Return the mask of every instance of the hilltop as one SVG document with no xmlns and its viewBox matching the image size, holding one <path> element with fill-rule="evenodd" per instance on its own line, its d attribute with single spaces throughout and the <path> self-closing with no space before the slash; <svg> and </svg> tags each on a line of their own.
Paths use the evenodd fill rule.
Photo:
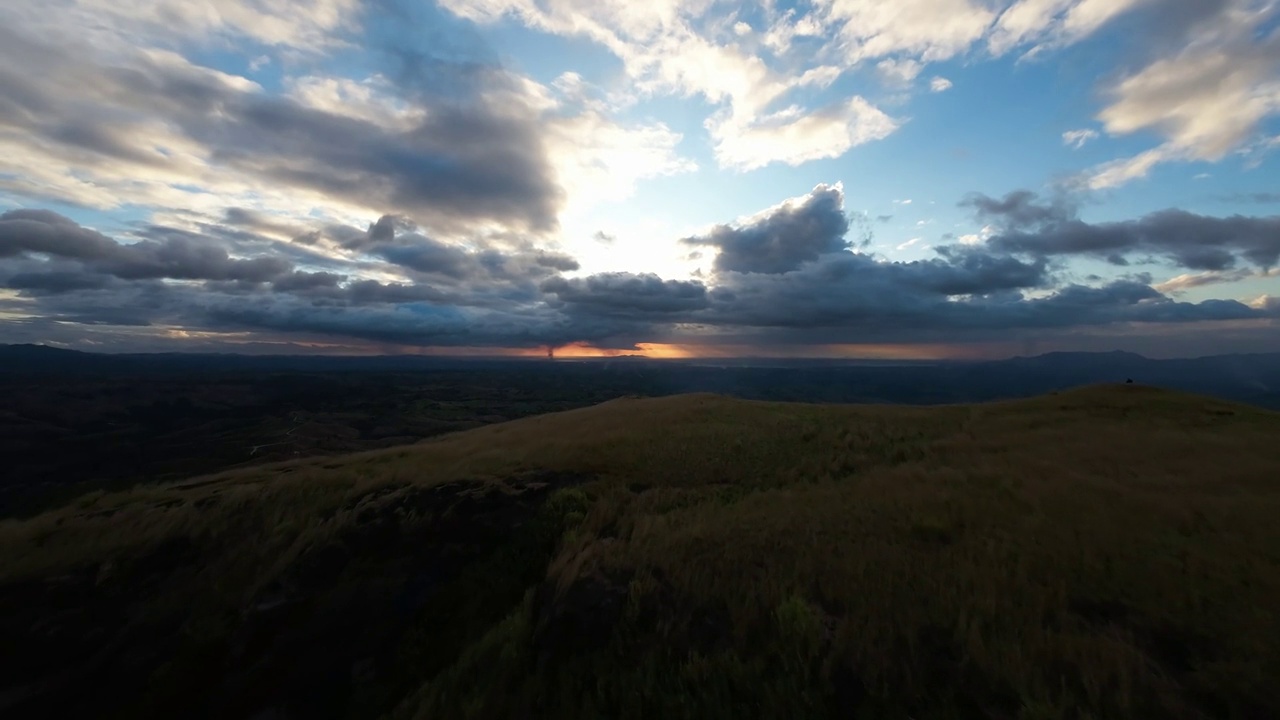
<svg viewBox="0 0 1280 720">
<path fill-rule="evenodd" d="M 1280 413 L 1141 385 L 1107 385 L 1001 402 L 920 407 L 761 402 L 707 394 L 625 399 L 443 435 L 408 446 L 264 465 L 169 484 L 90 494 L 35 518 L 0 522 L 0 711 L 8 717 L 96 717 L 691 718 L 1259 718 L 1280 716 L 1280 619 L 1273 611 L 1280 599 Z"/>
</svg>

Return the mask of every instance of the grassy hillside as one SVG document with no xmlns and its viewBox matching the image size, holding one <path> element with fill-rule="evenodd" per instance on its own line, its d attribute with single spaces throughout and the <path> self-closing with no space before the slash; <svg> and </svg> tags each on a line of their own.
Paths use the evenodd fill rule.
<svg viewBox="0 0 1280 720">
<path fill-rule="evenodd" d="M 762 403 L 705 395 L 615 400 L 595 407 L 503 423 L 399 448 L 280 464 L 122 493 L 92 495 L 33 519 L 0 523 L 0 712 L 6 716 L 245 717 L 273 708 L 276 717 L 563 718 L 1275 718 L 1280 710 L 1280 414 L 1147 387 L 1092 387 L 1024 401 L 926 408 Z"/>
</svg>

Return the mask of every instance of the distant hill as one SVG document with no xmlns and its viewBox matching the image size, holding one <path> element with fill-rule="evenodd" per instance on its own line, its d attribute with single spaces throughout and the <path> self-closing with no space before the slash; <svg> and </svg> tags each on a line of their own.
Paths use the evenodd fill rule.
<svg viewBox="0 0 1280 720">
<path fill-rule="evenodd" d="M 95 371 L 108 372 L 122 369 L 122 364 L 115 356 L 77 351 L 36 344 L 9 344 L 0 346 L 0 373 L 62 372 L 73 371 Z"/>
<path fill-rule="evenodd" d="M 4 717 L 545 718 L 1259 718 L 1280 718 L 1280 638 L 1274 609 L 1280 596 L 1280 413 L 1134 383 L 1071 389 L 1023 400 L 928 407 L 757 402 L 706 394 L 618 401 L 496 424 L 403 447 L 260 466 L 166 485 L 85 496 L 40 517 L 0 523 L 0 712 Z M 1052 356 L 1005 362 L 1006 374 L 1025 365 L 1057 367 L 1065 358 Z"/>
<path fill-rule="evenodd" d="M 1226 355 L 1187 359 L 1152 360 L 1132 353 L 1058 353 L 983 362 L 959 361 L 883 363 L 829 360 L 755 360 L 748 358 L 711 363 L 704 360 L 654 360 L 637 357 L 558 361 L 535 358 L 440 358 L 417 356 L 346 357 L 340 356 L 267 356 L 193 353 L 104 355 L 26 345 L 0 346 L 0 381 L 5 375 L 74 373 L 102 375 L 323 372 L 363 373 L 380 372 L 441 372 L 504 373 L 516 371 L 590 380 L 608 373 L 632 378 L 629 392 L 650 395 L 714 392 L 748 398 L 818 402 L 874 402 L 933 404 L 1025 397 L 1084 384 L 1122 382 L 1128 380 L 1280 409 L 1280 354 Z"/>
</svg>

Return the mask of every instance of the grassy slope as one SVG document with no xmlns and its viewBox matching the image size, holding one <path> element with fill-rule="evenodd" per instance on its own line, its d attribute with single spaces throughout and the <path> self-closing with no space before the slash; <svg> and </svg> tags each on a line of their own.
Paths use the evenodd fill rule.
<svg viewBox="0 0 1280 720">
<path fill-rule="evenodd" d="M 264 467 L 176 486 L 94 496 L 29 521 L 0 523 L 0 608 L 9 618 L 10 647 L 51 647 L 79 659 L 53 679 L 33 669 L 4 693 L 45 705 L 45 693 L 107 673 L 102 657 L 125 657 L 136 687 L 117 688 L 107 704 L 128 713 L 171 713 L 222 693 L 248 698 L 225 713 L 249 712 L 254 698 L 307 711 L 297 698 L 231 675 L 244 658 L 274 657 L 272 682 L 306 688 L 282 669 L 321 650 L 245 628 L 265 608 L 292 608 L 267 625 L 299 628 L 299 638 L 332 630 L 343 691 L 316 707 L 406 717 L 656 717 L 1171 718 L 1280 716 L 1280 618 L 1280 414 L 1142 387 L 1094 387 L 1025 401 L 927 408 L 756 403 L 705 395 L 619 400 L 590 408 L 491 426 L 402 448 Z M 94 627 L 76 603 L 114 607 L 118 631 L 105 649 L 78 638 Z M 376 598 L 400 596 L 426 563 L 434 577 L 401 616 Z M 347 639 L 356 609 L 368 613 L 366 635 L 393 638 L 373 648 Z M 466 528 L 497 526 L 505 517 L 520 529 L 469 540 Z M 18 610 L 45 614 L 40 636 Z"/>
</svg>

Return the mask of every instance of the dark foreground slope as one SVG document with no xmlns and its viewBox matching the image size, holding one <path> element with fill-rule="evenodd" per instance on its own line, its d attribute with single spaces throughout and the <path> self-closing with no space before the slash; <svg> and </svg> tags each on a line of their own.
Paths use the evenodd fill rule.
<svg viewBox="0 0 1280 720">
<path fill-rule="evenodd" d="M 5 716 L 181 717 L 608 718 L 1280 718 L 1280 470 L 1280 414 L 1143 387 L 1091 387 L 1025 401 L 926 408 L 774 404 L 702 395 L 610 402 L 596 407 L 495 425 L 406 447 L 268 466 L 167 486 L 91 496 L 31 520 L 0 522 L 0 712 Z"/>
</svg>

